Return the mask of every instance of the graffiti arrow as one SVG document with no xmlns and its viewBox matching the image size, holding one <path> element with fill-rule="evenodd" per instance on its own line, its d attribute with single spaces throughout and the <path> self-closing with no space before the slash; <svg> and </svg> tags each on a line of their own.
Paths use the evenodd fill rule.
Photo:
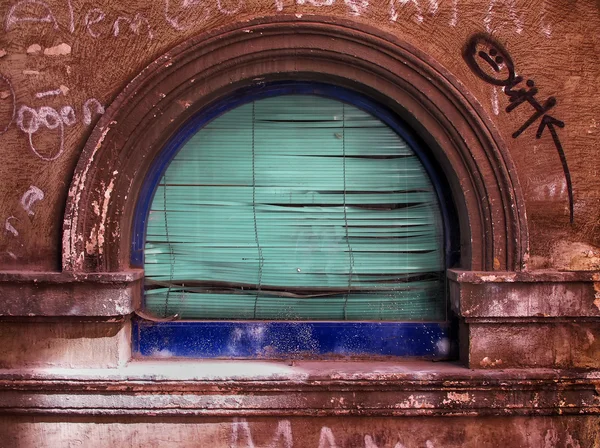
<svg viewBox="0 0 600 448">
<path fill-rule="evenodd" d="M 563 148 L 556 131 L 555 126 L 562 128 L 565 126 L 564 122 L 556 119 L 546 114 L 542 119 L 537 131 L 536 138 L 540 139 L 545 129 L 548 128 L 560 158 L 567 185 L 569 201 L 570 223 L 573 224 L 574 220 L 574 209 L 572 185 L 571 177 L 566 158 Z"/>
</svg>

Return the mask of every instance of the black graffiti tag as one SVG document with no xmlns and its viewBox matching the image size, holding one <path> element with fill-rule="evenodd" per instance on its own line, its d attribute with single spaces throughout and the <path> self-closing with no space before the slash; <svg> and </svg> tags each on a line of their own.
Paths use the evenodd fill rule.
<svg viewBox="0 0 600 448">
<path fill-rule="evenodd" d="M 556 98 L 552 96 L 541 102 L 537 100 L 536 96 L 539 92 L 533 80 L 529 79 L 523 84 L 524 78 L 516 75 L 513 61 L 507 50 L 498 42 L 488 35 L 484 34 L 477 34 L 471 37 L 464 49 L 463 56 L 466 62 L 474 73 L 481 79 L 490 84 L 501 87 L 509 99 L 509 104 L 505 109 L 508 114 L 523 104 L 528 104 L 533 110 L 532 115 L 512 134 L 512 138 L 517 138 L 539 119 L 539 123 L 536 133 L 536 138 L 540 140 L 546 127 L 549 131 L 561 162 L 566 182 L 569 200 L 570 223 L 574 222 L 574 206 L 571 176 L 564 151 L 557 132 L 557 128 L 564 128 L 565 123 L 548 114 L 550 110 L 556 106 L 557 102 Z"/>
</svg>

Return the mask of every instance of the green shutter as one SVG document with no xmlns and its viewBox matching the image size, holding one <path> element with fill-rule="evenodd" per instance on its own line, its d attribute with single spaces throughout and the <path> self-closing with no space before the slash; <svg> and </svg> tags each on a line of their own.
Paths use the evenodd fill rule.
<svg viewBox="0 0 600 448">
<path fill-rule="evenodd" d="M 339 101 L 310 95 L 285 95 L 245 104 L 219 117 L 196 133 L 180 150 L 167 169 L 154 196 L 148 220 L 145 253 L 145 308 L 156 315 L 178 315 L 185 319 L 435 320 L 445 319 L 444 264 L 441 217 L 432 184 L 420 162 L 406 142 L 380 120 L 352 106 Z"/>
</svg>

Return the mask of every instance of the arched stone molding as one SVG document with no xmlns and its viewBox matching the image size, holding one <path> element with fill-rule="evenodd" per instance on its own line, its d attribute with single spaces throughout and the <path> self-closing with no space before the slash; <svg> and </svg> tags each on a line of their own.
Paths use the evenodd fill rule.
<svg viewBox="0 0 600 448">
<path fill-rule="evenodd" d="M 188 119 L 212 103 L 244 86 L 274 80 L 318 81 L 343 86 L 366 95 L 391 109 L 412 126 L 430 148 L 434 158 L 448 180 L 457 210 L 460 230 L 461 268 L 473 270 L 521 270 L 527 257 L 528 236 L 523 197 L 512 161 L 501 139 L 488 118 L 473 98 L 455 78 L 426 54 L 374 29 L 348 22 L 331 23 L 314 17 L 307 20 L 277 17 L 232 26 L 200 35 L 181 44 L 152 63 L 135 78 L 110 106 L 92 133 L 78 162 L 69 191 L 63 229 L 63 272 L 117 272 L 130 268 L 133 217 L 140 188 L 154 160 L 166 143 Z"/>
</svg>

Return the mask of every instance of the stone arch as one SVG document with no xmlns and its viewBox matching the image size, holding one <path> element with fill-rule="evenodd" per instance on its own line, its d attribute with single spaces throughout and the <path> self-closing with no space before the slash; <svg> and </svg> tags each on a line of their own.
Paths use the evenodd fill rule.
<svg viewBox="0 0 600 448">
<path fill-rule="evenodd" d="M 460 235 L 461 268 L 473 270 L 520 270 L 527 259 L 528 236 L 523 197 L 512 161 L 503 142 L 483 110 L 453 76 L 428 56 L 395 38 L 368 27 L 349 22 L 333 24 L 315 19 L 300 22 L 296 19 L 277 17 L 232 26 L 202 34 L 183 43 L 159 58 L 142 71 L 113 102 L 95 128 L 85 146 L 75 171 L 67 199 L 63 230 L 63 270 L 74 272 L 118 272 L 130 268 L 132 224 L 140 188 L 154 160 L 166 143 L 186 121 L 209 105 L 242 87 L 267 81 L 292 80 L 325 82 L 357 91 L 388 107 L 409 124 L 431 149 L 432 154 L 448 181 L 457 210 Z"/>
</svg>

